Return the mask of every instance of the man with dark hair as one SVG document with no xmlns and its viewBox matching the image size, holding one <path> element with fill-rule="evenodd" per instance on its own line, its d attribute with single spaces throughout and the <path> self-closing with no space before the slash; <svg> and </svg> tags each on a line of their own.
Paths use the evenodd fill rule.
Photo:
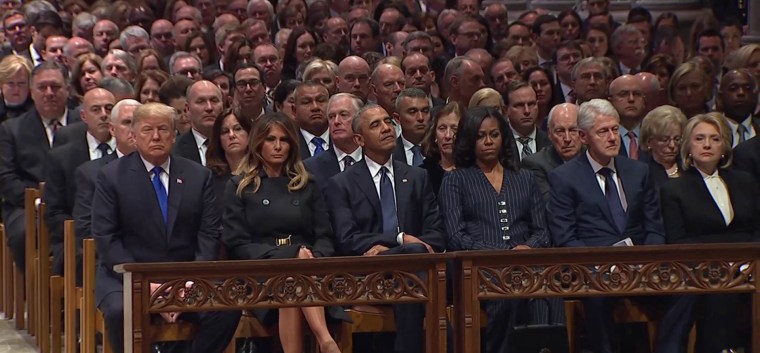
<svg viewBox="0 0 760 353">
<path fill-rule="evenodd" d="M 457 57 L 448 62 L 445 69 L 444 78 L 445 83 L 448 87 L 449 94 L 448 101 L 457 101 L 463 107 L 467 107 L 472 96 L 479 89 L 485 87 L 484 78 L 484 74 L 481 67 L 471 60 L 465 57 Z"/>
<path fill-rule="evenodd" d="M 575 66 L 582 58 L 582 50 L 575 41 L 565 41 L 561 43 L 556 52 L 556 57 L 555 70 L 557 81 L 553 89 L 553 101 L 558 102 L 575 103 L 575 96 L 573 89 L 572 71 Z"/>
<path fill-rule="evenodd" d="M 424 158 L 421 144 L 429 125 L 431 108 L 429 99 L 425 92 L 416 88 L 406 88 L 400 92 L 395 102 L 395 111 L 392 115 L 401 127 L 401 133 L 397 140 L 396 147 L 393 154 L 395 160 L 417 167 L 421 166 Z"/>
<path fill-rule="evenodd" d="M 328 130 L 329 126 L 326 109 L 329 98 L 329 93 L 324 85 L 311 81 L 307 81 L 297 86 L 294 92 L 294 104 L 293 108 L 295 119 L 299 126 L 299 141 L 302 161 L 313 156 L 317 156 L 331 148 L 330 134 Z"/>
<path fill-rule="evenodd" d="M 178 112 L 177 116 L 176 127 L 179 134 L 181 134 L 189 131 L 191 127 L 190 122 L 185 115 L 185 110 L 187 101 L 186 96 L 187 88 L 195 81 L 183 76 L 171 76 L 159 89 L 159 100 L 164 104 L 172 107 Z"/>
<path fill-rule="evenodd" d="M 32 53 L 33 64 L 36 66 L 41 62 L 42 58 L 40 55 L 44 52 L 47 38 L 54 35 L 64 36 L 63 27 L 63 22 L 59 14 L 53 11 L 43 11 L 35 17 L 30 19 L 32 26 L 32 33 L 34 33 L 33 41 L 32 45 L 37 54 L 36 56 Z"/>
<path fill-rule="evenodd" d="M 29 187 L 37 188 L 39 183 L 44 180 L 47 154 L 52 146 L 55 135 L 62 126 L 80 122 L 79 112 L 67 110 L 66 103 L 69 96 L 68 71 L 57 63 L 45 62 L 33 69 L 30 90 L 35 109 L 17 118 L 7 120 L 0 125 L 0 195 L 2 199 L 2 213 L 9 247 L 19 268 L 23 273 L 25 266 L 24 190 Z"/>
<path fill-rule="evenodd" d="M 512 81 L 507 88 L 507 101 L 506 116 L 514 137 L 515 162 L 518 164 L 522 159 L 552 144 L 545 132 L 537 128 L 536 124 L 538 117 L 538 108 L 536 94 L 535 90 L 527 83 L 523 81 Z"/>
<path fill-rule="evenodd" d="M 713 66 L 718 73 L 721 71 L 724 57 L 724 44 L 722 34 L 714 29 L 708 28 L 698 34 L 694 48 L 697 55 L 705 56 L 707 58 L 712 62 Z"/>
<path fill-rule="evenodd" d="M 32 40 L 31 28 L 25 15 L 21 12 L 14 10 L 6 12 L 3 16 L 3 29 L 8 45 L 3 47 L 0 51 L 0 57 L 8 56 L 10 53 L 23 56 L 33 62 L 32 55 L 40 55 L 35 52 L 33 47 L 31 46 Z"/>
<path fill-rule="evenodd" d="M 233 76 L 233 86 L 234 92 L 232 97 L 233 101 L 231 106 L 235 107 L 235 114 L 240 118 L 247 118 L 253 121 L 271 109 L 266 103 L 266 90 L 265 86 L 266 76 L 262 73 L 261 69 L 253 64 L 241 64 L 236 69 Z"/>
<path fill-rule="evenodd" d="M 539 15 L 532 27 L 532 36 L 534 43 L 534 47 L 538 56 L 538 65 L 548 69 L 553 70 L 552 63 L 557 47 L 560 43 L 561 38 L 560 33 L 560 27 L 558 19 L 551 15 Z"/>
<path fill-rule="evenodd" d="M 733 139 L 732 147 L 735 147 L 756 136 L 760 133 L 760 118 L 753 117 L 753 113 L 758 101 L 758 84 L 756 79 L 746 70 L 733 70 L 726 73 L 721 80 L 718 93 L 719 103 L 727 124 L 731 131 Z"/>
<path fill-rule="evenodd" d="M 415 52 L 418 52 L 428 57 L 429 60 L 433 58 L 434 46 L 432 38 L 428 33 L 421 31 L 416 31 L 411 33 L 405 38 L 401 44 L 403 48 L 403 56 L 405 57 Z"/>
<path fill-rule="evenodd" d="M 513 21 L 507 28 L 507 33 L 506 37 L 507 41 L 507 47 L 511 47 L 516 45 L 525 46 L 532 46 L 533 44 L 530 27 L 524 23 L 519 21 Z"/>
<path fill-rule="evenodd" d="M 477 48 L 481 36 L 480 27 L 480 23 L 475 19 L 471 17 L 458 17 L 451 27 L 450 41 L 454 48 L 454 52 L 455 56 L 464 56 L 470 49 Z"/>
<path fill-rule="evenodd" d="M 641 31 L 635 26 L 626 24 L 619 27 L 612 33 L 610 41 L 610 47 L 618 62 L 621 74 L 629 74 L 633 75 L 641 71 L 644 60 L 646 56 L 646 49 L 647 41 Z"/>
<path fill-rule="evenodd" d="M 418 52 L 414 52 L 404 57 L 401 63 L 401 68 L 404 73 L 405 83 L 405 88 L 417 88 L 422 90 L 428 95 L 431 106 L 434 107 L 445 105 L 445 101 L 437 97 L 432 96 L 430 92 L 432 84 L 435 80 L 435 73 L 430 66 L 430 63 L 428 57 Z"/>
<path fill-rule="evenodd" d="M 380 28 L 377 22 L 368 18 L 360 18 L 350 24 L 350 50 L 352 55 L 361 56 L 367 52 L 380 51 Z"/>
</svg>

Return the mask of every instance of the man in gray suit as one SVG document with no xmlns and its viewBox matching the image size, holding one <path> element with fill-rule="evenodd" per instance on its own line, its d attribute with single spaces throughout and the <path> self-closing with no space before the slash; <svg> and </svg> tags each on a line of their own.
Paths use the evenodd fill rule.
<svg viewBox="0 0 760 353">
<path fill-rule="evenodd" d="M 579 136 L 577 122 L 578 106 L 571 103 L 564 103 L 555 106 L 550 112 L 547 123 L 548 126 L 547 131 L 552 144 L 536 153 L 525 157 L 522 161 L 522 166 L 530 170 L 535 174 L 544 198 L 548 201 L 549 195 L 549 188 L 547 176 L 550 171 L 568 161 L 576 156 L 580 153 L 582 146 Z"/>
</svg>

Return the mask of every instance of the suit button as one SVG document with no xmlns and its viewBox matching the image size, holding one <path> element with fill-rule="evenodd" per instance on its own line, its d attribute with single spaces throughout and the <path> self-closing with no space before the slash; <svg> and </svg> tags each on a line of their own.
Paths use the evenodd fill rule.
<svg viewBox="0 0 760 353">
<path fill-rule="evenodd" d="M 510 236 L 506 236 L 506 235 L 501 238 L 506 241 L 511 239 L 511 238 Z"/>
<path fill-rule="evenodd" d="M 264 206 L 265 205 L 266 206 L 270 204 L 270 201 L 268 199 L 264 199 L 262 202 Z"/>
</svg>

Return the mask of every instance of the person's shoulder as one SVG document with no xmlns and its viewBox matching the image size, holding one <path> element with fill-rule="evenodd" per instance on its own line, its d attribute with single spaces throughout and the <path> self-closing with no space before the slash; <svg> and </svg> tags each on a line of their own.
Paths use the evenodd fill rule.
<svg viewBox="0 0 760 353">
<path fill-rule="evenodd" d="M 172 165 L 170 167 L 171 169 L 175 165 L 182 168 L 186 172 L 192 173 L 196 173 L 202 175 L 211 175 L 211 170 L 205 166 L 199 163 L 189 159 L 179 156 L 173 155 L 171 161 Z"/>
<path fill-rule="evenodd" d="M 749 155 L 758 155 L 757 153 L 760 148 L 760 134 L 744 142 L 737 145 L 734 149 L 734 155 L 740 155 L 744 154 Z"/>
</svg>

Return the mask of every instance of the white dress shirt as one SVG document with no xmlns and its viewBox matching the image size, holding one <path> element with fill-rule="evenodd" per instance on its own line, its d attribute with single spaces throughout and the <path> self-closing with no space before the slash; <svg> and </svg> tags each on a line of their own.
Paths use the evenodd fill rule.
<svg viewBox="0 0 760 353">
<path fill-rule="evenodd" d="M 420 147 L 420 153 L 422 153 L 421 146 L 416 145 L 404 138 L 403 134 L 400 136 L 401 138 L 404 149 L 405 155 L 405 160 L 409 165 L 413 165 L 414 155 L 412 149 L 415 145 L 416 146 Z M 424 155 L 423 158 L 424 160 Z"/>
<path fill-rule="evenodd" d="M 207 138 L 199 132 L 193 128 L 191 130 L 195 140 L 198 150 L 200 156 L 201 164 L 206 167 L 206 152 L 208 148 L 204 143 L 206 142 Z"/>
<path fill-rule="evenodd" d="M 373 180 L 379 199 L 381 198 L 380 189 L 380 183 L 382 175 L 381 170 L 382 167 L 386 167 L 388 171 L 387 173 L 394 191 L 394 203 L 397 198 L 395 190 L 395 185 L 393 163 L 393 159 L 389 158 L 385 164 L 380 164 L 376 162 L 369 158 L 365 158 L 366 163 Z M 399 245 L 403 245 L 403 232 L 399 232 L 397 235 L 396 240 Z"/>
<path fill-rule="evenodd" d="M 714 202 L 719 209 L 723 217 L 726 227 L 730 224 L 734 217 L 734 213 L 727 188 L 725 183 L 719 175 L 718 169 L 711 175 L 706 174 L 700 170 L 699 171 L 708 190 L 711 195 Z"/>
<path fill-rule="evenodd" d="M 316 136 L 303 129 L 300 129 L 301 133 L 304 138 L 309 149 L 309 152 L 311 156 L 315 155 L 316 146 L 312 143 L 312 139 Z M 324 151 L 328 150 L 330 145 L 329 140 L 330 137 L 328 128 L 323 134 L 319 136 L 323 139 L 324 143 L 322 145 Z"/>
<path fill-rule="evenodd" d="M 729 118 L 724 119 L 731 129 L 733 138 L 732 143 L 732 148 L 737 146 L 741 140 L 738 128 L 740 124 Z M 757 132 L 756 132 L 752 123 L 752 117 L 751 115 L 743 121 L 742 121 L 741 125 L 743 125 L 746 130 L 744 134 L 745 140 L 746 141 L 756 136 Z"/>
<path fill-rule="evenodd" d="M 517 153 L 521 161 L 522 159 L 522 152 L 525 146 L 517 139 L 522 137 L 524 137 L 512 128 L 513 135 L 517 146 Z M 536 137 L 537 131 L 535 127 L 532 132 L 528 136 L 524 136 L 530 138 L 528 145 L 533 153 L 537 153 Z"/>
<path fill-rule="evenodd" d="M 98 158 L 106 157 L 102 153 L 98 148 L 101 142 L 88 132 L 87 131 L 86 136 L 90 160 L 100 159 Z M 115 147 L 115 140 L 113 137 L 105 143 L 109 146 L 109 151 L 114 151 Z"/>
<path fill-rule="evenodd" d="M 627 202 L 624 190 L 622 185 L 622 181 L 617 172 L 614 163 L 614 159 L 611 160 L 609 164 L 605 166 L 600 164 L 593 159 L 590 155 L 588 151 L 586 151 L 586 155 L 591 165 L 596 177 L 598 183 L 601 189 L 602 193 L 606 195 L 605 192 L 606 182 L 605 177 L 598 173 L 604 166 L 612 170 L 612 174 L 615 179 L 615 182 L 618 189 L 618 193 L 620 196 L 622 206 L 625 211 L 627 211 Z"/>
<path fill-rule="evenodd" d="M 345 157 L 349 156 L 354 159 L 354 163 L 359 162 L 362 158 L 362 148 L 358 147 L 356 150 L 351 153 L 346 153 L 338 148 L 337 146 L 334 146 L 334 151 L 336 155 L 340 171 L 343 172 L 345 169 L 345 160 L 344 162 Z"/>
<path fill-rule="evenodd" d="M 168 196 L 169 190 L 169 183 L 170 161 L 171 157 L 170 157 L 160 166 L 163 170 L 160 175 L 160 180 L 164 187 Z M 141 156 L 140 156 L 152 181 L 154 177 L 154 175 L 152 171 L 155 166 L 146 160 Z"/>
<path fill-rule="evenodd" d="M 49 143 L 51 147 L 53 146 L 54 132 L 52 128 L 51 123 L 53 119 L 43 119 L 43 124 L 44 124 Z M 68 108 L 65 108 L 64 112 L 62 116 L 58 118 L 60 125 L 58 129 L 59 131 L 63 127 L 67 125 L 67 120 Z"/>
</svg>

